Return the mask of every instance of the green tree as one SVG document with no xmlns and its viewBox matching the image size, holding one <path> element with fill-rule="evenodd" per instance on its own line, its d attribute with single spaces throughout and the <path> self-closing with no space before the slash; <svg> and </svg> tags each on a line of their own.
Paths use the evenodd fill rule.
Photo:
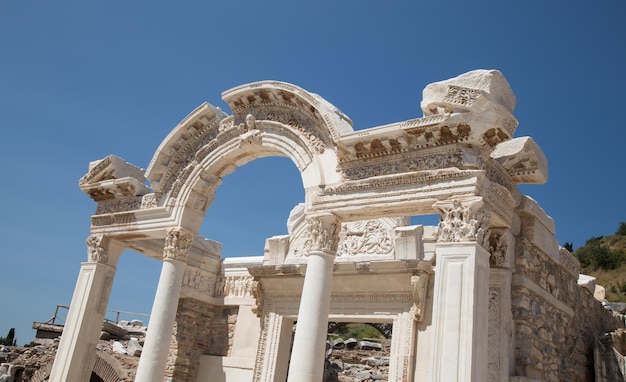
<svg viewBox="0 0 626 382">
<path fill-rule="evenodd" d="M 0 345 L 11 346 L 16 346 L 15 332 L 15 328 L 11 328 L 8 333 L 6 337 L 0 337 Z"/>
<path fill-rule="evenodd" d="M 621 236 L 626 236 L 626 222 L 620 222 L 619 228 L 615 234 Z"/>
</svg>

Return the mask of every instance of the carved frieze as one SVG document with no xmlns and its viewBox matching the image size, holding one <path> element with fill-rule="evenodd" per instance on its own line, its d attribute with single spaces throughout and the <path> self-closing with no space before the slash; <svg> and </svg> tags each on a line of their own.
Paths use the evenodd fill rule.
<svg viewBox="0 0 626 382">
<path fill-rule="evenodd" d="M 104 200 L 98 203 L 95 214 L 97 215 L 113 213 L 136 210 L 142 207 L 142 196 L 132 197 L 117 199 L 112 199 Z"/>
<path fill-rule="evenodd" d="M 398 155 L 382 158 L 378 160 L 365 160 L 353 161 L 341 164 L 344 176 L 347 180 L 356 180 L 385 175 L 416 171 L 431 170 L 453 167 L 460 167 L 464 164 L 463 157 L 463 151 L 457 147 L 450 150 L 442 150 L 425 152 L 418 155 Z"/>
<path fill-rule="evenodd" d="M 187 267 L 184 272 L 182 286 L 192 289 L 201 293 L 208 296 L 212 296 L 214 292 L 214 287 L 216 283 L 215 275 L 204 270 L 198 268 L 192 267 Z"/>
<path fill-rule="evenodd" d="M 348 194 L 361 191 L 392 188 L 418 184 L 431 184 L 443 181 L 451 181 L 465 179 L 471 177 L 475 177 L 477 174 L 471 170 L 449 170 L 442 169 L 441 171 L 424 173 L 416 173 L 402 174 L 393 177 L 377 178 L 368 178 L 361 180 L 348 180 L 337 186 L 328 186 L 319 190 L 319 196 L 339 194 Z M 451 188 L 455 187 L 448 184 L 442 188 Z"/>
<path fill-rule="evenodd" d="M 438 242 L 452 242 L 473 241 L 477 242 L 485 247 L 487 246 L 486 240 L 490 222 L 490 212 L 483 208 L 483 203 L 482 198 L 476 198 L 464 201 L 456 200 L 435 203 L 434 207 L 438 209 L 442 212 L 442 218 L 439 224 L 438 231 Z"/>
<path fill-rule="evenodd" d="M 163 251 L 163 260 L 172 260 L 186 262 L 193 239 L 193 233 L 181 227 L 177 227 L 168 230 L 166 235 L 164 248 Z"/>
<path fill-rule="evenodd" d="M 222 277 L 219 283 L 219 287 L 216 291 L 216 297 L 253 297 L 254 278 L 252 276 L 244 275 L 234 276 Z"/>
<path fill-rule="evenodd" d="M 392 238 L 388 228 L 383 225 L 380 220 L 370 220 L 368 221 L 360 221 L 343 224 L 340 236 L 341 239 L 338 251 L 338 256 L 376 255 L 385 255 L 391 253 L 394 247 Z"/>
</svg>

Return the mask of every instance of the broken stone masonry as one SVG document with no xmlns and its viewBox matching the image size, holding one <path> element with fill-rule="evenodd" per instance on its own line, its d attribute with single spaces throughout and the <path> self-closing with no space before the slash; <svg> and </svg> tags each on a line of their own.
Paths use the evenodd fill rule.
<svg viewBox="0 0 626 382">
<path fill-rule="evenodd" d="M 514 137 L 518 123 L 513 114 L 516 99 L 502 74 L 494 70 L 477 70 L 425 87 L 421 104 L 423 117 L 355 131 L 348 116 L 318 95 L 284 82 L 264 81 L 236 87 L 221 94 L 233 113 L 229 115 L 206 102 L 190 113 L 164 138 L 145 171 L 113 155 L 92 163 L 78 186 L 97 203 L 87 243 L 87 262 L 82 263 L 67 320 L 48 381 L 85 381 L 98 368 L 97 343 L 118 259 L 126 248 L 162 261 L 162 269 L 135 379 L 140 382 L 169 381 L 321 381 L 325 375 L 327 322 L 385 323 L 393 328 L 385 373 L 368 373 L 392 381 L 591 381 L 602 362 L 594 361 L 593 338 L 623 326 L 623 321 L 604 309 L 589 290 L 578 285 L 580 266 L 576 259 L 556 243 L 554 222 L 531 197 L 523 195 L 516 185 L 545 183 L 548 175 L 547 159 L 531 137 Z M 299 170 L 306 199 L 292 210 L 287 222 L 288 235 L 268 238 L 262 256 L 222 259 L 221 244 L 197 235 L 221 179 L 249 161 L 268 156 L 287 156 Z M 437 226 L 411 225 L 410 216 L 440 215 Z M 605 365 L 605 376 L 615 369 Z"/>
</svg>

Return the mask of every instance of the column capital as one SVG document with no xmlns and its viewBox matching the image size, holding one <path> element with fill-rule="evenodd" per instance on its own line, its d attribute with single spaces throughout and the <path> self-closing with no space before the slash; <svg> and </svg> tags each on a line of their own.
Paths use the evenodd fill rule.
<svg viewBox="0 0 626 382">
<path fill-rule="evenodd" d="M 195 235 L 190 231 L 181 227 L 167 229 L 163 254 L 163 260 L 173 260 L 182 262 L 186 262 L 189 252 L 191 246 Z"/>
<path fill-rule="evenodd" d="M 316 251 L 334 255 L 336 254 L 339 239 L 338 235 L 341 227 L 341 223 L 335 215 L 331 214 L 327 214 L 308 217 L 307 220 L 309 227 L 311 244 L 309 252 Z"/>
<path fill-rule="evenodd" d="M 471 198 L 445 200 L 434 203 L 433 207 L 440 211 L 442 216 L 438 228 L 438 242 L 442 243 L 455 242 L 474 241 L 486 248 L 488 247 L 488 232 L 490 224 L 490 211 L 485 208 L 484 200 L 481 196 L 470 197 Z"/>
<path fill-rule="evenodd" d="M 86 241 L 88 256 L 88 262 L 95 263 L 104 264 L 108 265 L 109 261 L 109 256 L 108 249 L 110 238 L 107 236 L 100 234 L 96 235 L 91 235 L 87 237 Z"/>
</svg>

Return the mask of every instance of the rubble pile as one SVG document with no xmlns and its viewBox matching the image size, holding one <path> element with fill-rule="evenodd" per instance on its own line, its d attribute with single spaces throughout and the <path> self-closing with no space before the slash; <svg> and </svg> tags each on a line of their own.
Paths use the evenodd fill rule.
<svg viewBox="0 0 626 382">
<path fill-rule="evenodd" d="M 326 362 L 324 382 L 358 382 L 385 381 L 389 381 L 389 360 L 390 362 L 388 347 L 383 347 L 384 350 L 344 349 L 334 349 Z"/>
</svg>

